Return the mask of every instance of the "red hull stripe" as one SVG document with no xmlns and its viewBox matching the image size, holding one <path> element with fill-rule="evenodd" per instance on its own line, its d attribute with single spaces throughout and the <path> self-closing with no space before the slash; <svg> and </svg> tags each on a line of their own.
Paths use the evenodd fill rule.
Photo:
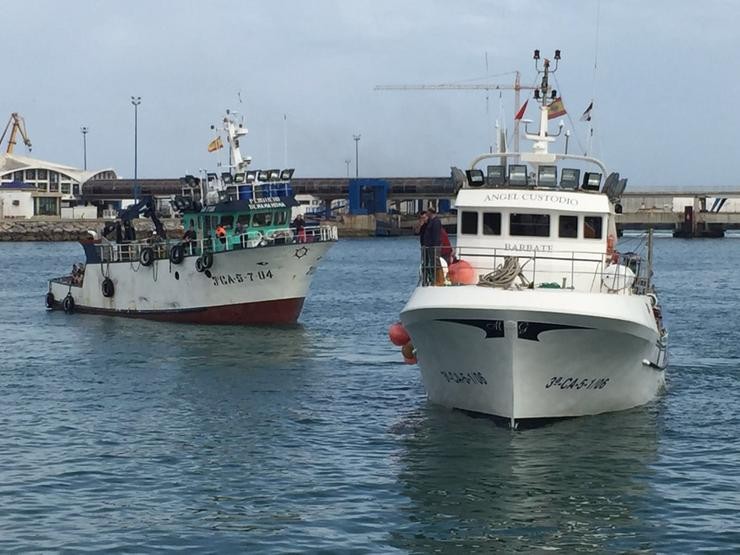
<svg viewBox="0 0 740 555">
<path fill-rule="evenodd" d="M 304 298 L 284 299 L 208 307 L 189 309 L 158 311 L 122 311 L 100 308 L 88 307 L 75 305 L 74 312 L 111 315 L 181 323 L 232 325 L 285 324 L 292 324 L 296 323 L 302 309 Z M 61 309 L 61 302 L 55 302 L 55 309 Z"/>
</svg>

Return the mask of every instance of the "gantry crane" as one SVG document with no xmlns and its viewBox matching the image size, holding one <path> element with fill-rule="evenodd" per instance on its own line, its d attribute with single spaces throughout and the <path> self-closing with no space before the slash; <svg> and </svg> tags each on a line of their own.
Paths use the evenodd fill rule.
<svg viewBox="0 0 740 555">
<path fill-rule="evenodd" d="M 10 127 L 11 130 L 6 150 L 6 154 L 13 154 L 15 143 L 16 145 L 16 135 L 20 132 L 23 141 L 30 153 L 32 145 L 25 127 L 25 121 L 22 116 L 15 112 L 12 112 L 0 139 L 0 146 L 5 137 Z"/>
<path fill-rule="evenodd" d="M 379 85 L 374 88 L 376 90 L 476 90 L 515 90 L 514 109 L 514 114 L 520 109 L 520 91 L 537 89 L 537 86 L 520 85 L 520 71 L 515 72 L 515 79 L 513 84 L 465 84 L 447 83 L 432 85 Z M 517 152 L 519 149 L 519 120 L 515 120 L 514 125 L 514 133 L 513 142 Z"/>
</svg>

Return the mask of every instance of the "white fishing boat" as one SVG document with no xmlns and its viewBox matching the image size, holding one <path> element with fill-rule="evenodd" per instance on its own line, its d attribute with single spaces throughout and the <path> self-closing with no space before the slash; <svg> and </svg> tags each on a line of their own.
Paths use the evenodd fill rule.
<svg viewBox="0 0 740 555">
<path fill-rule="evenodd" d="M 546 59 L 541 69 L 542 82 L 534 97 L 539 100 L 539 132 L 525 134 L 532 145 L 531 152 L 487 153 L 474 158 L 466 172 L 457 172 L 461 186 L 456 199 L 458 235 L 451 264 L 439 260 L 439 250 L 423 257 L 420 282 L 401 313 L 402 324 L 410 336 L 429 400 L 447 407 L 504 418 L 513 427 L 536 420 L 581 416 L 626 409 L 650 402 L 665 385 L 666 335 L 652 278 L 652 235 L 648 236 L 646 253 L 619 253 L 614 213 L 620 211 L 619 199 L 628 181 L 609 171 L 599 159 L 552 152 L 548 148 L 560 133 L 548 133 L 549 116 L 556 96 L 547 82 L 560 57 L 557 51 L 554 65 Z"/>
<path fill-rule="evenodd" d="M 146 198 L 119 212 L 117 221 L 107 225 L 102 237 L 81 242 L 87 259 L 69 275 L 50 280 L 46 300 L 47 308 L 74 312 L 99 313 L 180 322 L 212 324 L 293 324 L 300 315 L 312 276 L 320 260 L 338 238 L 335 226 L 291 227 L 292 209 L 296 204 L 290 186 L 293 170 L 249 170 L 250 158 L 243 159 L 238 140 L 248 132 L 227 113 L 224 127 L 230 150 L 231 165 L 228 172 L 207 175 L 203 180 L 190 176 L 184 177 L 182 194 L 175 197 L 172 205 L 182 216 L 185 236 L 176 240 L 166 239 L 164 229 L 156 214 L 152 198 Z M 156 234 L 145 240 L 137 240 L 130 221 L 140 215 L 151 218 Z"/>
</svg>

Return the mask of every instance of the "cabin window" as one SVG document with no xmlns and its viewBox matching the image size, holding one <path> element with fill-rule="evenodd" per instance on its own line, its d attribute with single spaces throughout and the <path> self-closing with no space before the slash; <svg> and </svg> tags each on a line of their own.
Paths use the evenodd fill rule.
<svg viewBox="0 0 740 555">
<path fill-rule="evenodd" d="M 73 184 L 73 188 L 72 191 L 74 195 L 79 196 L 80 192 L 80 185 L 78 184 Z"/>
<path fill-rule="evenodd" d="M 496 213 L 486 212 L 483 215 L 483 235 L 501 235 L 501 213 L 495 212 Z"/>
<path fill-rule="evenodd" d="M 227 215 L 222 215 L 220 221 L 221 225 L 225 227 L 231 227 L 233 224 L 233 216 L 234 215 L 231 214 Z"/>
<path fill-rule="evenodd" d="M 62 183 L 61 186 L 61 192 L 64 194 L 70 194 L 70 184 L 68 183 Z"/>
<path fill-rule="evenodd" d="M 522 214 L 512 213 L 510 216 L 510 228 L 509 233 L 513 236 L 526 236 L 549 237 L 550 233 L 550 216 L 547 214 Z"/>
<path fill-rule="evenodd" d="M 559 218 L 559 238 L 578 238 L 578 216 L 562 215 Z"/>
<path fill-rule="evenodd" d="M 260 227 L 267 226 L 271 225 L 272 221 L 272 213 L 268 212 L 263 212 L 261 213 L 257 213 L 253 215 L 252 222 L 252 227 Z"/>
<path fill-rule="evenodd" d="M 241 225 L 245 229 L 249 227 L 250 223 L 250 215 L 248 214 L 239 214 L 238 218 L 237 219 L 237 225 Z"/>
<path fill-rule="evenodd" d="M 603 218 L 599 216 L 585 216 L 583 223 L 583 234 L 584 238 L 589 239 L 600 239 L 603 237 L 602 232 L 602 228 Z"/>
<path fill-rule="evenodd" d="M 287 213 L 284 211 L 280 211 L 275 213 L 275 222 L 274 220 L 275 225 L 282 225 L 286 224 L 287 220 Z"/>
<path fill-rule="evenodd" d="M 461 234 L 472 235 L 477 235 L 478 231 L 478 213 L 476 212 L 463 211 L 461 214 Z"/>
<path fill-rule="evenodd" d="M 36 178 L 36 170 L 34 169 L 28 169 L 30 170 L 25 170 L 25 178 L 27 181 L 30 180 L 35 180 Z"/>
</svg>

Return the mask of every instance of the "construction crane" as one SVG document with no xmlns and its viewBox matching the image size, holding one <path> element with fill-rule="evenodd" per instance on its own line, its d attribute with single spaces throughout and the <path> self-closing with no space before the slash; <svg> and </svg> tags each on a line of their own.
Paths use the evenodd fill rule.
<svg viewBox="0 0 740 555">
<path fill-rule="evenodd" d="M 0 138 L 0 143 L 1 145 L 9 129 L 11 130 L 6 150 L 6 154 L 13 154 L 15 143 L 16 145 L 16 137 L 19 131 L 25 145 L 30 153 L 32 145 L 25 127 L 25 120 L 18 113 L 14 112 L 10 116 L 2 135 Z"/>
<path fill-rule="evenodd" d="M 513 84 L 466 84 L 448 83 L 429 85 L 379 85 L 375 86 L 374 90 L 395 90 L 399 91 L 418 90 L 483 90 L 487 91 L 494 90 L 515 90 L 514 109 L 514 114 L 520 109 L 520 90 L 537 90 L 537 86 L 520 85 L 520 71 L 515 72 L 515 79 Z M 514 125 L 514 134 L 513 141 L 517 151 L 519 150 L 519 120 L 515 120 Z"/>
</svg>

